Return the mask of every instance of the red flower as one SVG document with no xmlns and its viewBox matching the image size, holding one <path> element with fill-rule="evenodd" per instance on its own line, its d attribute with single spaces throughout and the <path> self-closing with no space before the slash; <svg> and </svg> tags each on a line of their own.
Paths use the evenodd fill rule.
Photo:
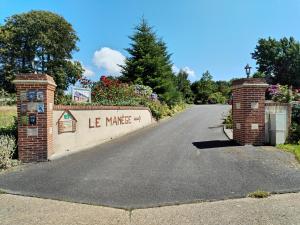
<svg viewBox="0 0 300 225">
<path fill-rule="evenodd" d="M 104 75 L 103 74 L 100 78 L 101 81 L 106 80 L 108 78 Z"/>
</svg>

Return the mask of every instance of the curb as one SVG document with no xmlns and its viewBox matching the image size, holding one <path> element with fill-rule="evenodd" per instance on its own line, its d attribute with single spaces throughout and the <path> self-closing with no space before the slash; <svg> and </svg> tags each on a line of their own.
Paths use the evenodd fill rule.
<svg viewBox="0 0 300 225">
<path fill-rule="evenodd" d="M 226 135 L 229 140 L 233 140 L 233 130 L 231 129 L 226 129 L 226 125 L 223 125 L 223 131 L 225 135 Z"/>
</svg>

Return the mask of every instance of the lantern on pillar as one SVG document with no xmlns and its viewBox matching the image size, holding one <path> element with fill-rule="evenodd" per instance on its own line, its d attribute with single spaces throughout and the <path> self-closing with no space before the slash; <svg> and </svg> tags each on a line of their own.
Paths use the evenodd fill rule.
<svg viewBox="0 0 300 225">
<path fill-rule="evenodd" d="M 250 76 L 252 66 L 251 68 L 249 65 L 250 64 L 247 64 L 244 69 L 245 69 L 247 77 L 248 79 Z"/>
</svg>

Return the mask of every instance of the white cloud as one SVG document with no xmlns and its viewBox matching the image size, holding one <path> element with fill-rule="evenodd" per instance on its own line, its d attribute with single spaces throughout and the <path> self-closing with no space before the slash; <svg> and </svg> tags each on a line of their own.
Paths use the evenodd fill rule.
<svg viewBox="0 0 300 225">
<path fill-rule="evenodd" d="M 190 79 L 193 78 L 197 77 L 196 76 L 196 75 L 195 71 L 186 66 L 187 67 L 182 68 L 182 70 L 186 72 L 189 76 Z"/>
<path fill-rule="evenodd" d="M 119 65 L 124 65 L 125 61 L 125 56 L 123 55 L 118 51 L 107 47 L 104 47 L 99 50 L 95 51 L 93 59 L 93 63 L 100 69 L 103 69 L 111 75 L 120 75 L 120 73 L 121 69 Z"/>
<path fill-rule="evenodd" d="M 179 72 L 179 68 L 175 65 L 172 65 L 172 69 L 173 73 L 177 74 Z"/>
<path fill-rule="evenodd" d="M 91 69 L 87 67 L 82 64 L 83 70 L 84 68 L 83 76 L 88 77 L 94 76 L 95 74 L 95 72 Z"/>
</svg>

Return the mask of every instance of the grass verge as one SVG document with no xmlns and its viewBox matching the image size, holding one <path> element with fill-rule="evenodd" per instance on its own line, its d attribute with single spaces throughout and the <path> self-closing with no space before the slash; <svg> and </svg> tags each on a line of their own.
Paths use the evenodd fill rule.
<svg viewBox="0 0 300 225">
<path fill-rule="evenodd" d="M 278 148 L 288 152 L 290 152 L 294 154 L 296 159 L 297 159 L 299 163 L 300 161 L 300 145 L 294 144 L 281 144 L 277 145 Z"/>
<path fill-rule="evenodd" d="M 0 106 L 0 127 L 5 127 L 9 126 L 14 123 L 14 116 L 18 115 L 17 114 L 17 107 L 15 106 Z"/>
<path fill-rule="evenodd" d="M 257 190 L 257 191 L 249 193 L 247 196 L 253 198 L 266 198 L 270 196 L 271 194 L 268 192 L 260 190 Z"/>
</svg>

